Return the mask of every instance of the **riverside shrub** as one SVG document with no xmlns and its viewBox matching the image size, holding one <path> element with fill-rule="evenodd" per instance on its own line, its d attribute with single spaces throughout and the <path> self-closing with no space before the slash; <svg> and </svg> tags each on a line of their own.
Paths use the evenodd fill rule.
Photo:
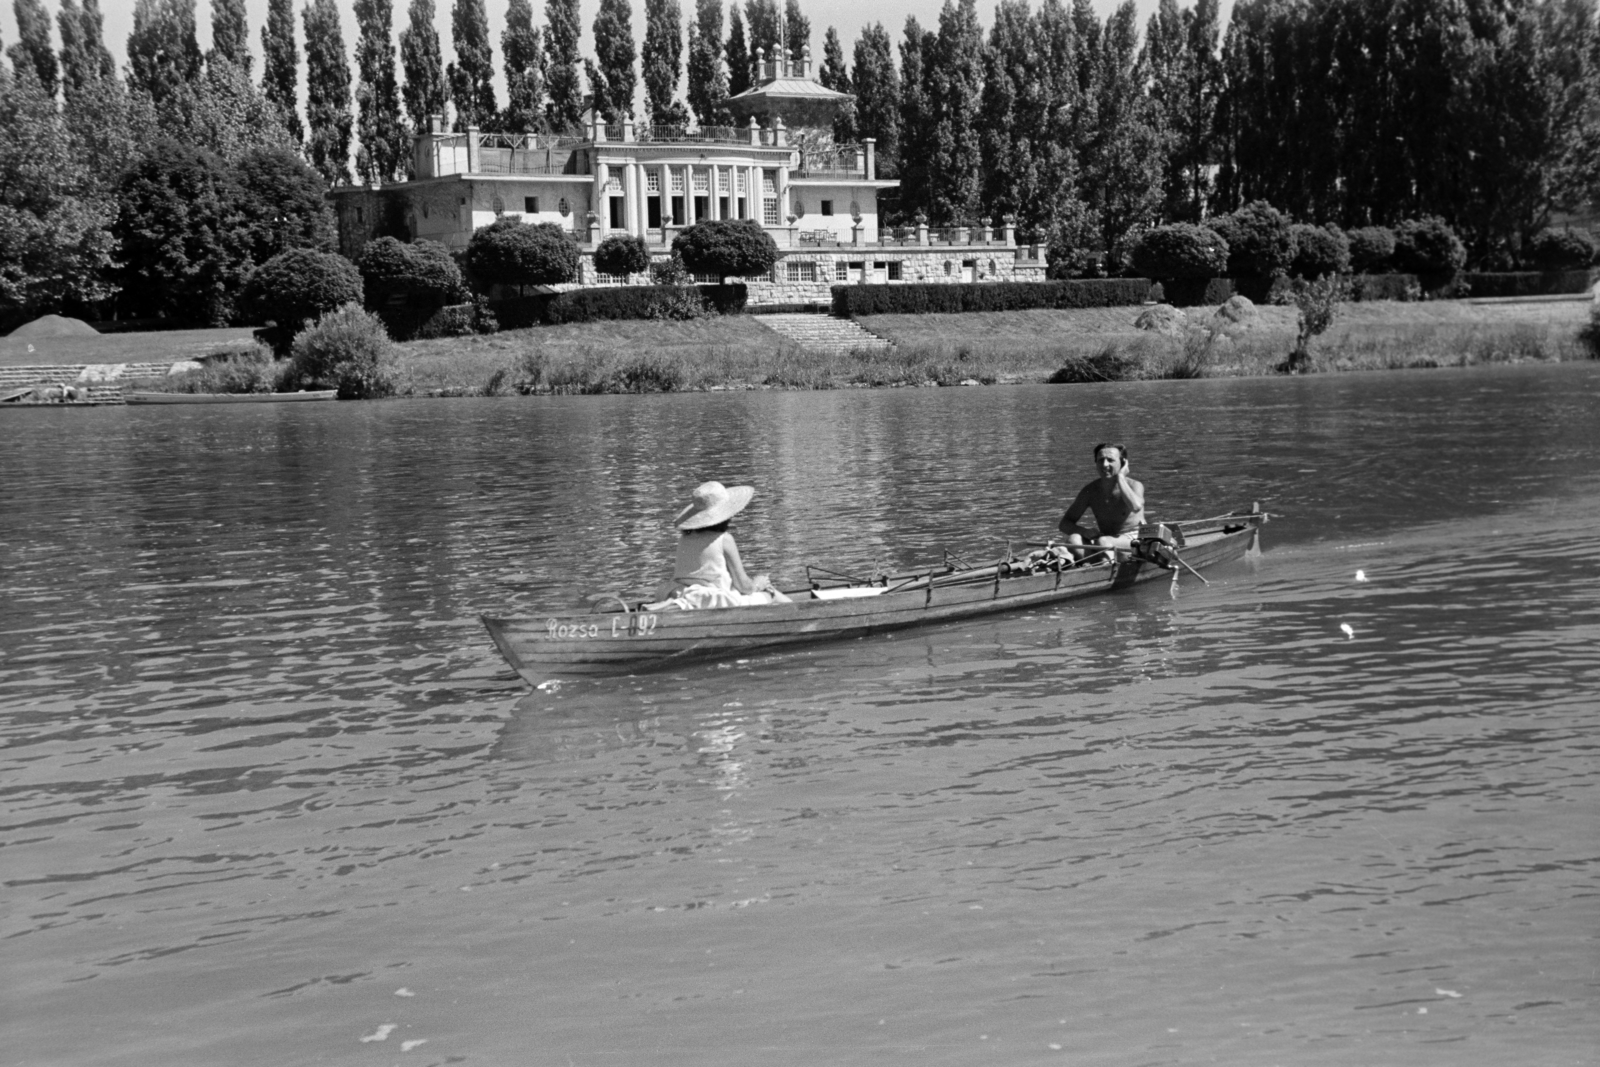
<svg viewBox="0 0 1600 1067">
<path fill-rule="evenodd" d="M 1567 228 L 1560 230 L 1545 230 L 1534 236 L 1528 245 L 1527 260 L 1539 270 L 1547 272 L 1580 270 L 1589 266 L 1596 256 L 1596 243 L 1590 235 L 1584 231 Z"/>
<path fill-rule="evenodd" d="M 249 319 L 267 324 L 256 333 L 259 339 L 281 355 L 287 352 L 294 338 L 306 323 L 347 304 L 360 304 L 363 297 L 363 284 L 360 272 L 352 262 L 337 254 L 302 248 L 289 250 L 273 257 L 252 272 L 241 294 L 241 302 Z"/>
<path fill-rule="evenodd" d="M 1295 246 L 1295 254 L 1290 266 L 1291 275 L 1311 280 L 1328 275 L 1340 275 L 1349 273 L 1351 265 L 1350 241 L 1342 231 L 1331 225 L 1320 227 L 1297 223 L 1291 230 Z"/>
<path fill-rule="evenodd" d="M 1436 215 L 1402 222 L 1396 229 L 1394 263 L 1401 271 L 1423 275 L 1453 274 L 1461 269 L 1466 259 L 1466 249 L 1450 227 Z"/>
<path fill-rule="evenodd" d="M 381 321 L 354 301 L 325 314 L 294 338 L 287 381 L 301 388 L 337 388 L 340 399 L 366 399 L 392 395 L 394 391 L 393 345 Z"/>
<path fill-rule="evenodd" d="M 688 227 L 673 238 L 672 251 L 691 272 L 721 276 L 751 277 L 768 274 L 779 257 L 776 244 L 762 226 L 753 220 L 713 220 Z"/>
<path fill-rule="evenodd" d="M 1347 231 L 1350 255 L 1350 270 L 1357 274 L 1381 275 L 1388 271 L 1391 265 L 1396 243 L 1394 231 L 1382 226 L 1368 226 Z"/>
<path fill-rule="evenodd" d="M 1205 225 L 1224 238 L 1229 251 L 1227 271 L 1231 277 L 1257 277 L 1268 278 L 1286 271 L 1294 259 L 1294 241 L 1289 218 L 1265 201 L 1258 200 L 1245 205 L 1233 213 L 1208 220 Z"/>
<path fill-rule="evenodd" d="M 874 314 L 914 314 L 1035 309 L 1131 306 L 1143 304 L 1150 294 L 1151 282 L 1145 278 L 1089 279 L 1037 282 L 989 282 L 974 284 L 919 283 L 888 285 L 844 285 L 832 287 L 832 313 L 841 317 Z"/>
<path fill-rule="evenodd" d="M 1225 239 L 1212 230 L 1193 224 L 1177 223 L 1152 228 L 1141 237 L 1132 252 L 1132 265 L 1140 274 L 1157 279 L 1196 279 L 1222 276 L 1226 271 L 1230 249 Z"/>
</svg>

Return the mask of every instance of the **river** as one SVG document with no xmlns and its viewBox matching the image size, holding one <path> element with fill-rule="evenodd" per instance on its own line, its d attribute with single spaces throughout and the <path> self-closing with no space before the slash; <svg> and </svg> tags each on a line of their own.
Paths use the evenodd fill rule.
<svg viewBox="0 0 1600 1067">
<path fill-rule="evenodd" d="M 531 1065 L 1594 1064 L 1600 1035 L 1600 364 L 1566 364 L 1279 379 L 1068 386 L 408 402 L 213 409 L 32 410 L 0 413 L 7 502 L 0 520 L 0 1064 L 39 1065 L 527 1064 Z M 669 518 L 703 478 L 759 487 L 737 528 L 747 565 L 792 583 L 808 562 L 855 569 L 916 564 L 946 549 L 980 559 L 1050 531 L 1102 440 L 1126 442 L 1155 516 L 1195 517 L 1258 501 L 1273 514 L 1259 560 L 1083 603 L 633 678 L 527 689 L 491 649 L 476 613 L 547 612 L 601 590 L 646 588 L 670 566 Z"/>
</svg>

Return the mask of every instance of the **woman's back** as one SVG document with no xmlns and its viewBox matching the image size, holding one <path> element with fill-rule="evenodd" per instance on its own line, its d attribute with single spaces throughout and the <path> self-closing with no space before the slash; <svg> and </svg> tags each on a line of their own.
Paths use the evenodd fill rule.
<svg viewBox="0 0 1600 1067">
<path fill-rule="evenodd" d="M 685 531 L 677 544 L 674 581 L 687 585 L 702 585 L 725 590 L 733 588 L 731 576 L 726 560 L 726 549 L 722 541 L 729 534 L 725 525 L 717 529 Z"/>
</svg>

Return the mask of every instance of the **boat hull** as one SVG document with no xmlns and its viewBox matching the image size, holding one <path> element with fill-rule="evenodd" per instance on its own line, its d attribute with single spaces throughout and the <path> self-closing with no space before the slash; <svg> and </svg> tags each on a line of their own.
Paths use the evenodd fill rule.
<svg viewBox="0 0 1600 1067">
<path fill-rule="evenodd" d="M 1059 571 L 945 584 L 921 582 L 918 587 L 847 599 L 813 599 L 803 590 L 792 603 L 690 611 L 622 611 L 509 618 L 481 616 L 495 645 L 517 673 L 532 685 L 565 677 L 630 674 L 666 668 L 690 661 L 730 657 L 781 647 L 842 639 L 1042 605 L 1114 591 L 1142 582 L 1171 577 L 1172 571 L 1147 560 L 1122 555 L 1113 566 L 1071 568 Z M 1265 515 L 1239 515 L 1229 528 L 1190 536 L 1181 558 L 1197 571 L 1259 550 L 1259 529 Z"/>
<path fill-rule="evenodd" d="M 317 390 L 286 393 L 186 393 L 130 392 L 124 394 L 125 402 L 130 405 L 147 404 L 173 405 L 178 404 L 292 403 L 297 402 L 331 401 L 337 398 L 337 390 Z"/>
</svg>

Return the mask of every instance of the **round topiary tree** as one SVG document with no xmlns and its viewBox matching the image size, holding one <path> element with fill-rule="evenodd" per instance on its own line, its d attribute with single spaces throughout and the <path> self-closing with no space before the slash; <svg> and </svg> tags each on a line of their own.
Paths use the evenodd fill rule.
<svg viewBox="0 0 1600 1067">
<path fill-rule="evenodd" d="M 551 223 L 528 224 L 517 218 L 507 216 L 475 232 L 469 242 L 465 257 L 467 270 L 480 289 L 495 284 L 520 286 L 557 284 L 574 280 L 577 276 L 580 258 L 577 246 L 565 230 Z"/>
<path fill-rule="evenodd" d="M 691 272 L 727 276 L 749 277 L 769 273 L 778 256 L 776 244 L 759 223 L 752 220 L 716 220 L 693 225 L 679 233 L 673 240 L 672 249 Z"/>
<path fill-rule="evenodd" d="M 1298 223 L 1291 228 L 1295 246 L 1295 253 L 1289 272 L 1294 276 L 1312 280 L 1325 276 L 1342 275 L 1349 272 L 1351 263 L 1350 241 L 1343 232 L 1331 224 L 1321 227 Z"/>
<path fill-rule="evenodd" d="M 614 234 L 601 241 L 594 254 L 595 267 L 599 272 L 622 277 L 645 272 L 650 268 L 651 260 L 647 245 L 642 237 Z"/>
<path fill-rule="evenodd" d="M 362 276 L 356 265 L 340 255 L 302 248 L 289 250 L 274 256 L 251 273 L 241 294 L 241 304 L 248 319 L 265 324 L 256 336 L 281 356 L 286 353 L 294 336 L 305 323 L 348 303 L 360 303 L 363 296 Z"/>
<path fill-rule="evenodd" d="M 1394 261 L 1401 271 L 1419 274 L 1454 274 L 1465 264 L 1466 248 L 1449 226 L 1437 216 L 1427 216 L 1422 218 L 1404 221 L 1396 228 Z"/>
<path fill-rule="evenodd" d="M 1580 270 L 1590 265 L 1596 254 L 1596 241 L 1585 231 L 1566 228 L 1561 230 L 1545 230 L 1534 236 L 1527 246 L 1526 257 L 1533 266 L 1542 271 L 1565 271 Z"/>
<path fill-rule="evenodd" d="M 1236 278 L 1270 278 L 1283 273 L 1289 268 L 1294 256 L 1293 236 L 1289 218 L 1265 201 L 1258 200 L 1245 205 L 1233 213 L 1208 220 L 1205 225 L 1225 239 L 1229 250 L 1228 274 Z"/>
<path fill-rule="evenodd" d="M 1227 268 L 1229 249 L 1227 242 L 1215 231 L 1193 224 L 1177 223 L 1152 228 L 1141 237 L 1132 252 L 1132 265 L 1139 274 L 1157 280 L 1212 278 L 1221 276 Z"/>
<path fill-rule="evenodd" d="M 437 242 L 423 241 L 408 245 L 392 237 L 380 237 L 366 243 L 357 262 L 364 283 L 365 305 L 369 310 L 384 306 L 392 297 L 401 296 L 409 306 L 432 308 L 465 301 L 470 296 L 459 268 L 447 249 Z"/>
<path fill-rule="evenodd" d="M 1350 256 L 1350 267 L 1353 272 L 1364 274 L 1381 274 L 1390 271 L 1396 242 L 1394 231 L 1382 226 L 1370 226 L 1350 230 L 1347 234 Z"/>
</svg>

